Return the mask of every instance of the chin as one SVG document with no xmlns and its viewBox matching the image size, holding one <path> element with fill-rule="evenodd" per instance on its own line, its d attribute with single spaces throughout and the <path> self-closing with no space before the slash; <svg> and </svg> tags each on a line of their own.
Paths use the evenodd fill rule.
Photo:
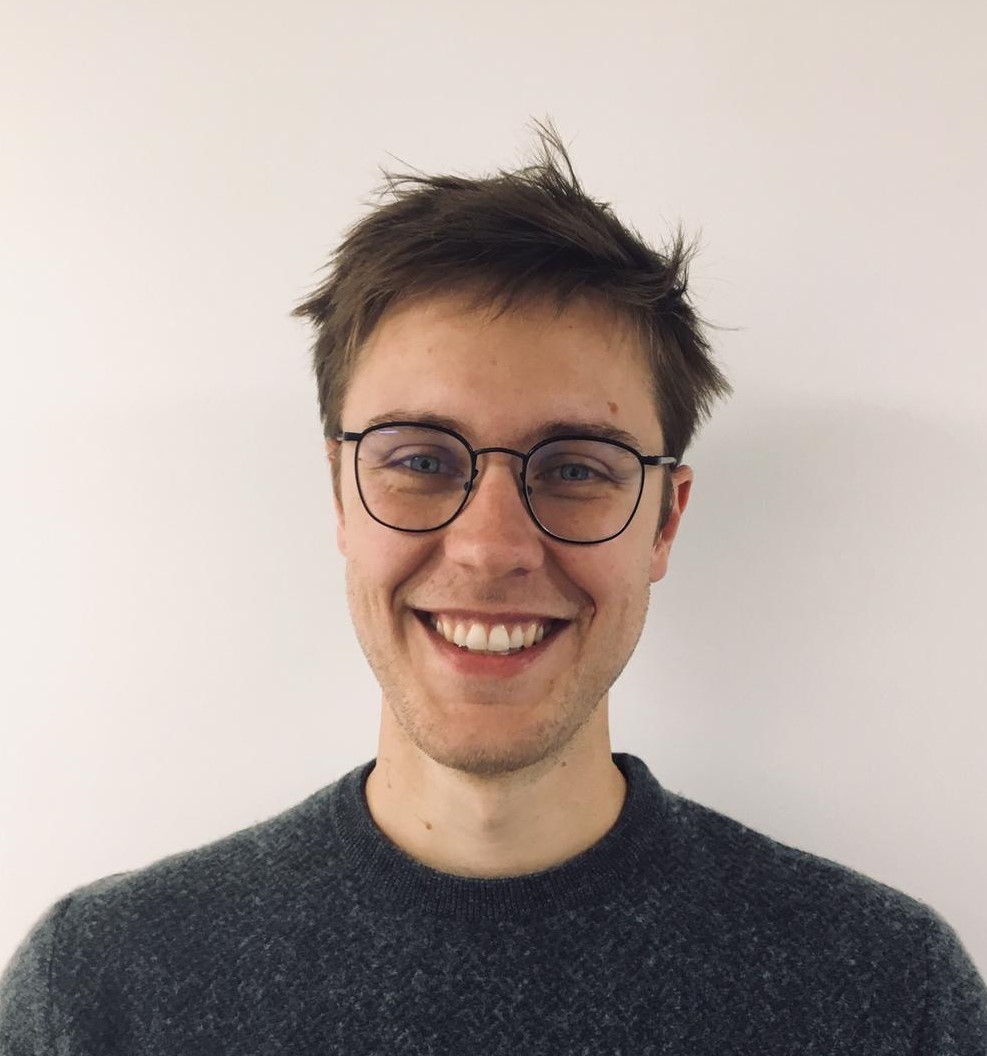
<svg viewBox="0 0 987 1056">
<path fill-rule="evenodd" d="M 424 742 L 418 745 L 420 751 L 442 767 L 462 773 L 486 778 L 522 771 L 554 759 L 564 749 L 567 739 L 562 739 L 560 743 L 536 738 L 527 738 L 523 740 L 517 739 L 496 744 L 477 739 L 456 743 L 445 740 L 438 742 Z"/>
<path fill-rule="evenodd" d="M 571 699 L 556 704 L 550 715 L 538 715 L 533 708 L 499 708 L 475 702 L 464 706 L 399 696 L 385 696 L 384 706 L 389 714 L 384 729 L 390 726 L 389 735 L 395 735 L 434 762 L 449 769 L 482 777 L 513 773 L 543 764 L 550 765 L 594 718 L 606 699 L 597 698 L 595 706 Z"/>
</svg>

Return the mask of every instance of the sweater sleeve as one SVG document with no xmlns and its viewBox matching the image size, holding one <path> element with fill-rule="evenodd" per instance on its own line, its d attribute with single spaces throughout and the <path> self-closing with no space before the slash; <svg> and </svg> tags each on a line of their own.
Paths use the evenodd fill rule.
<svg viewBox="0 0 987 1056">
<path fill-rule="evenodd" d="M 987 989 L 983 980 L 954 930 L 935 910 L 931 910 L 926 948 L 928 970 L 924 1018 L 915 1056 L 984 1056 L 987 1052 Z"/>
<path fill-rule="evenodd" d="M 51 1029 L 50 1002 L 50 973 L 59 923 L 70 901 L 66 898 L 50 907 L 34 926 L 14 954 L 0 979 L 0 1056 L 41 1056 L 55 1052 Z"/>
</svg>

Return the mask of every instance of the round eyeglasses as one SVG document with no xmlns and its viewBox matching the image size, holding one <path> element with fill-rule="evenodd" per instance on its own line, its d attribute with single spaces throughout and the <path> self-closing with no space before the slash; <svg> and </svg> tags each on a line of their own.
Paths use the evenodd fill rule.
<svg viewBox="0 0 987 1056">
<path fill-rule="evenodd" d="M 663 455 L 645 456 L 621 441 L 583 435 L 556 436 L 539 441 L 527 453 L 504 447 L 473 449 L 464 437 L 450 429 L 409 421 L 383 422 L 361 432 L 339 432 L 335 440 L 356 443 L 354 463 L 357 488 L 367 513 L 380 524 L 402 532 L 429 532 L 445 527 L 461 513 L 474 489 L 479 454 L 499 452 L 521 458 L 518 491 L 533 522 L 547 535 L 562 542 L 585 545 L 605 542 L 621 534 L 634 518 L 643 491 L 645 466 L 676 466 L 678 459 Z"/>
</svg>

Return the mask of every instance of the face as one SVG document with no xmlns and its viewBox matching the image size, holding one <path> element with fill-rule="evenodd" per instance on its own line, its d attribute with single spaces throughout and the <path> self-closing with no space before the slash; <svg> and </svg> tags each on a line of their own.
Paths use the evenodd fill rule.
<svg viewBox="0 0 987 1056">
<path fill-rule="evenodd" d="M 693 477 L 687 466 L 672 472 L 673 507 L 660 539 L 655 540 L 665 467 L 647 467 L 643 494 L 635 518 L 620 536 L 599 545 L 569 545 L 543 534 L 529 517 L 517 488 L 520 460 L 499 452 L 479 456 L 479 477 L 464 511 L 448 526 L 426 534 L 406 534 L 378 524 L 367 514 L 357 492 L 353 462 L 355 443 L 328 444 L 330 458 L 339 458 L 338 544 L 347 561 L 347 595 L 358 639 L 383 690 L 382 753 L 421 753 L 444 766 L 475 774 L 509 773 L 539 764 L 595 737 L 607 738 L 607 692 L 629 658 L 642 632 L 652 583 L 661 578 Z M 603 423 L 629 432 L 641 454 L 664 454 L 646 358 L 627 328 L 592 301 L 576 301 L 559 316 L 548 304 L 532 303 L 493 319 L 489 311 L 471 311 L 461 298 L 443 297 L 400 305 L 384 316 L 361 355 L 345 400 L 342 419 L 346 431 L 362 431 L 372 419 L 416 420 L 429 415 L 445 418 L 475 447 L 500 446 L 526 451 L 545 435 L 546 422 Z M 540 644 L 506 656 L 472 653 L 448 642 L 430 625 L 429 615 L 451 622 L 522 625 L 552 617 L 555 621 Z"/>
</svg>

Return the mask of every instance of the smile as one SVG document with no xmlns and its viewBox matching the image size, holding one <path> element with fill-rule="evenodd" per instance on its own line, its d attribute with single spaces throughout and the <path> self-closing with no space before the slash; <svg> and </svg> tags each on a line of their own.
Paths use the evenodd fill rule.
<svg viewBox="0 0 987 1056">
<path fill-rule="evenodd" d="M 532 647 L 536 643 L 541 641 L 550 630 L 554 620 L 534 620 L 522 623 L 486 623 L 468 619 L 464 620 L 442 614 L 427 614 L 431 626 L 448 641 L 471 652 L 506 653 Z"/>
<path fill-rule="evenodd" d="M 430 638 L 443 652 L 463 661 L 473 660 L 513 666 L 520 660 L 534 659 L 544 651 L 568 625 L 569 621 L 553 619 L 534 619 L 521 621 L 485 622 L 414 610 L 417 620 L 428 630 Z"/>
</svg>

